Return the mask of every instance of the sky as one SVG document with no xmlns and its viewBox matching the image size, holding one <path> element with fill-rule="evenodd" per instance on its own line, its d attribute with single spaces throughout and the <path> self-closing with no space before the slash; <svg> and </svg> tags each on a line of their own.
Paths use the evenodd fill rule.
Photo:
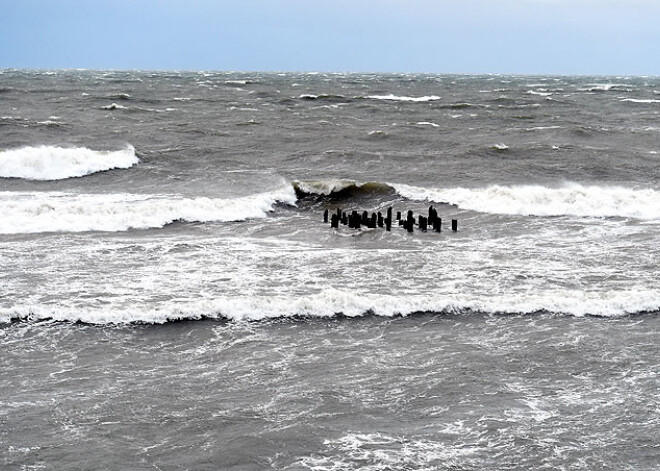
<svg viewBox="0 0 660 471">
<path fill-rule="evenodd" d="M 470 73 L 585 75 L 660 75 L 660 0 L 228 0 L 0 0 L 0 68 L 267 71 Z"/>
</svg>

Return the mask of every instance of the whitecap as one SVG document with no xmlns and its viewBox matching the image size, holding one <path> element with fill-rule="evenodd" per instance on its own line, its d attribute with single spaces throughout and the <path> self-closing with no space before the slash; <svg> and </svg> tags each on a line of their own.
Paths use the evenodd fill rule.
<svg viewBox="0 0 660 471">
<path fill-rule="evenodd" d="M 128 109 L 127 107 L 120 105 L 116 103 L 111 103 L 113 104 L 107 105 L 102 107 L 102 109 L 109 110 L 124 109 Z"/>
<path fill-rule="evenodd" d="M 102 194 L 80 194 L 56 192 L 0 192 L 0 233 L 9 234 L 51 232 L 122 231 L 133 229 L 159 228 L 178 220 L 190 222 L 225 222 L 266 217 L 277 202 L 295 205 L 296 196 L 292 186 L 288 185 L 279 190 L 237 198 L 223 199 L 202 197 L 190 198 L 174 195 Z"/>
<path fill-rule="evenodd" d="M 561 216 L 566 215 L 582 217 L 625 217 L 645 220 L 660 219 L 660 192 L 652 189 L 636 189 L 613 186 L 586 186 L 575 183 L 569 183 L 558 187 L 549 187 L 538 185 L 522 185 L 508 186 L 494 185 L 483 188 L 449 188 L 443 189 L 425 188 L 396 184 L 391 185 L 403 196 L 411 199 L 450 203 L 466 209 L 489 213 L 531 216 Z"/>
<path fill-rule="evenodd" d="M 549 312 L 580 317 L 590 315 L 604 317 L 620 317 L 636 313 L 657 311 L 660 307 L 657 290 L 644 290 L 640 289 L 603 292 L 592 292 L 561 290 L 543 294 L 486 293 L 482 295 L 466 294 L 444 295 L 407 295 L 403 304 L 400 296 L 359 293 L 344 289 L 328 288 L 318 293 L 301 296 L 297 294 L 280 294 L 222 295 L 210 298 L 192 300 L 166 301 L 148 306 L 130 302 L 102 307 L 96 306 L 75 306 L 47 304 L 18 304 L 0 307 L 0 323 L 9 322 L 13 319 L 49 319 L 72 322 L 79 321 L 92 324 L 163 323 L 176 320 L 210 318 L 223 318 L 236 321 L 256 321 L 270 319 L 300 317 L 328 318 L 340 315 L 351 317 L 373 315 L 385 317 L 406 316 L 420 312 L 448 312 L 452 313 L 473 312 L 516 315 Z"/>
<path fill-rule="evenodd" d="M 628 102 L 644 104 L 660 103 L 660 100 L 656 99 L 642 99 L 624 98 L 626 99 L 621 99 L 622 102 Z"/>
<path fill-rule="evenodd" d="M 57 180 L 74 177 L 79 177 L 98 172 L 117 168 L 126 169 L 138 163 L 138 159 L 132 146 L 128 145 L 126 149 L 118 151 L 97 151 L 82 147 L 66 148 L 50 146 L 27 147 L 0 152 L 0 177 L 11 178 L 21 178 L 35 180 Z"/>
<path fill-rule="evenodd" d="M 397 96 L 393 94 L 389 94 L 385 95 L 372 95 L 365 97 L 369 99 L 386 100 L 395 101 L 418 102 L 426 102 L 439 100 L 442 98 L 435 95 L 418 97 L 402 96 Z"/>
</svg>

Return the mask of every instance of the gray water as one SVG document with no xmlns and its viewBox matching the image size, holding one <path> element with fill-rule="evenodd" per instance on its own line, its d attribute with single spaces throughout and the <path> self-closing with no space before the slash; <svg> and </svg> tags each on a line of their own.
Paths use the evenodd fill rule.
<svg viewBox="0 0 660 471">
<path fill-rule="evenodd" d="M 657 391 L 659 366 L 658 315 L 614 320 L 552 316 L 419 315 L 389 320 L 379 318 L 270 321 L 263 323 L 196 321 L 153 326 L 95 327 L 57 324 L 16 326 L 2 330 L 2 469 L 291 469 L 512 469 L 658 469 L 660 420 Z"/>
<path fill-rule="evenodd" d="M 62 71 L 0 71 L 0 446 L 2 469 L 287 469 L 291 470 L 564 469 L 660 469 L 657 401 L 660 215 L 660 80 L 647 77 L 550 77 Z M 432 204 L 443 219 L 443 232 L 370 229 L 330 228 L 322 219 L 323 210 L 425 213 Z M 458 232 L 450 231 L 449 219 L 458 220 Z"/>
</svg>

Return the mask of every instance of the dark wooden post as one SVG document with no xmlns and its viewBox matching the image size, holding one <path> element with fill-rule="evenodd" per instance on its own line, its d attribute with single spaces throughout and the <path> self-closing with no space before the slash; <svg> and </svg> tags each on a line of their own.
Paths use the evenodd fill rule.
<svg viewBox="0 0 660 471">
<path fill-rule="evenodd" d="M 329 210 L 327 209 L 325 209 L 324 214 L 324 223 L 327 223 L 328 222 Z"/>
<path fill-rule="evenodd" d="M 442 219 L 440 218 L 436 218 L 433 225 L 435 231 L 439 233 L 440 232 L 441 232 Z"/>
<path fill-rule="evenodd" d="M 331 217 L 331 228 L 338 228 L 339 219 L 337 215 L 335 214 L 334 213 Z"/>
<path fill-rule="evenodd" d="M 458 230 L 458 221 L 456 219 L 452 219 L 452 231 L 455 232 Z"/>
<path fill-rule="evenodd" d="M 406 230 L 411 233 L 413 232 L 414 224 L 414 220 L 413 211 L 409 210 L 407 215 L 406 224 Z"/>
<path fill-rule="evenodd" d="M 354 228 L 356 229 L 360 229 L 361 227 L 361 218 L 358 212 L 357 211 L 353 211 L 354 217 Z"/>
<path fill-rule="evenodd" d="M 378 227 L 383 227 L 384 223 L 384 219 L 383 216 L 381 212 L 378 212 L 377 217 L 377 223 Z"/>
</svg>

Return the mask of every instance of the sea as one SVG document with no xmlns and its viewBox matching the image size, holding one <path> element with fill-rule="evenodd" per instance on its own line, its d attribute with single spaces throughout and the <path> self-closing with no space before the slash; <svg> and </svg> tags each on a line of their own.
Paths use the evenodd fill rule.
<svg viewBox="0 0 660 471">
<path fill-rule="evenodd" d="M 0 70 L 0 468 L 4 471 L 55 470 L 283 470 L 287 471 L 506 470 L 660 470 L 660 78 L 474 75 L 52 70 Z M 324 222 L 324 213 L 393 216 L 388 227 Z M 418 221 L 431 209 L 442 221 L 439 231 Z"/>
</svg>

